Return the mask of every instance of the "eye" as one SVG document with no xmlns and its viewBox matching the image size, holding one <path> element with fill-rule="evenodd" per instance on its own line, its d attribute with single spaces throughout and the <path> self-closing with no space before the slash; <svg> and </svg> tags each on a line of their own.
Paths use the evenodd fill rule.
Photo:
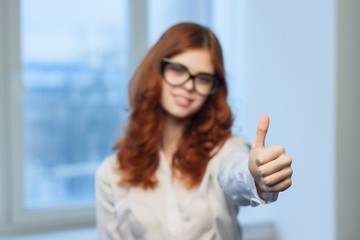
<svg viewBox="0 0 360 240">
<path fill-rule="evenodd" d="M 198 75 L 196 78 L 196 79 L 199 83 L 200 84 L 208 85 L 212 85 L 215 81 L 214 77 L 206 75 Z"/>
<path fill-rule="evenodd" d="M 175 74 L 180 75 L 186 74 L 187 73 L 185 69 L 180 65 L 176 64 L 168 64 L 167 69 L 168 70 Z"/>
</svg>

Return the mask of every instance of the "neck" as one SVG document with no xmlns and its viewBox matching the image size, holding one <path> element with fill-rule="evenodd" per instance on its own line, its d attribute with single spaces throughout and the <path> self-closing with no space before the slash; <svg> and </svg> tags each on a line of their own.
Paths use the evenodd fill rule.
<svg viewBox="0 0 360 240">
<path fill-rule="evenodd" d="M 167 158 L 167 160 L 171 162 L 173 156 L 177 149 L 178 143 L 188 123 L 188 120 L 181 119 L 177 119 L 170 116 L 165 116 L 164 128 L 162 144 L 162 148 Z"/>
</svg>

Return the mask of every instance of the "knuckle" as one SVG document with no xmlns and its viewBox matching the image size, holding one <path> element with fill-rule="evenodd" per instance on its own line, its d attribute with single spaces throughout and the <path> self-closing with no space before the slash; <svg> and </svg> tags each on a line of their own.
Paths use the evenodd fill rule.
<svg viewBox="0 0 360 240">
<path fill-rule="evenodd" d="M 282 145 L 280 148 L 281 152 L 285 153 L 285 149 Z"/>
<path fill-rule="evenodd" d="M 271 185 L 271 180 L 267 177 L 265 178 L 263 178 L 263 183 L 268 186 L 269 185 Z"/>
<path fill-rule="evenodd" d="M 281 191 L 281 192 L 286 190 L 291 187 L 292 183 L 291 179 L 289 178 L 287 179 L 282 182 L 282 186 L 280 187 L 279 191 Z"/>
<path fill-rule="evenodd" d="M 258 156 L 255 161 L 255 162 L 258 166 L 262 165 L 263 161 L 263 160 L 261 156 Z"/>
<path fill-rule="evenodd" d="M 289 178 L 287 181 L 287 188 L 289 188 L 292 184 L 292 180 Z"/>
<path fill-rule="evenodd" d="M 265 171 L 263 167 L 259 167 L 257 170 L 257 171 L 259 175 L 260 176 L 264 176 L 265 175 Z"/>
<path fill-rule="evenodd" d="M 279 152 L 285 153 L 285 148 L 283 146 L 279 145 L 275 147 L 277 148 Z"/>
</svg>

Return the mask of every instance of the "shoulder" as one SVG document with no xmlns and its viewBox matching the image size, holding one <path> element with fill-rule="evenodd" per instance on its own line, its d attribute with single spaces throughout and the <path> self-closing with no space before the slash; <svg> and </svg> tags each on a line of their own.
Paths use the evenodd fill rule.
<svg viewBox="0 0 360 240">
<path fill-rule="evenodd" d="M 250 150 L 250 146 L 245 138 L 241 136 L 231 136 L 223 145 L 217 152 L 213 158 L 212 162 L 216 168 L 224 159 L 234 158 L 238 158 L 240 159 L 244 158 L 247 158 L 248 155 Z"/>
<path fill-rule="evenodd" d="M 120 178 L 120 174 L 116 155 L 112 155 L 105 158 L 100 164 L 97 169 L 95 179 L 95 195 L 97 211 L 98 216 L 102 216 L 102 218 L 109 216 L 109 211 L 117 211 L 114 208 L 118 202 L 122 199 L 126 198 L 128 192 L 127 188 L 119 186 Z"/>
<path fill-rule="evenodd" d="M 220 152 L 224 152 L 241 151 L 248 152 L 250 149 L 250 145 L 247 140 L 243 137 L 238 135 L 234 135 L 227 139 L 227 140 L 221 149 Z"/>
<path fill-rule="evenodd" d="M 96 180 L 99 181 L 104 180 L 106 179 L 110 181 L 110 180 L 118 177 L 115 177 L 119 175 L 119 174 L 118 170 L 119 166 L 116 155 L 111 155 L 107 157 L 101 162 L 96 171 Z"/>
</svg>

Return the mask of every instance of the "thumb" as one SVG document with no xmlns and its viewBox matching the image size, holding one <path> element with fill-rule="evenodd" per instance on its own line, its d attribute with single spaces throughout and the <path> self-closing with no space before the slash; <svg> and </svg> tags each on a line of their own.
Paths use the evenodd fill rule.
<svg viewBox="0 0 360 240">
<path fill-rule="evenodd" d="M 259 120 L 256 135 L 256 137 L 252 145 L 252 148 L 263 148 L 265 145 L 265 140 L 266 136 L 269 126 L 270 119 L 269 118 L 267 115 L 262 115 Z"/>
</svg>

